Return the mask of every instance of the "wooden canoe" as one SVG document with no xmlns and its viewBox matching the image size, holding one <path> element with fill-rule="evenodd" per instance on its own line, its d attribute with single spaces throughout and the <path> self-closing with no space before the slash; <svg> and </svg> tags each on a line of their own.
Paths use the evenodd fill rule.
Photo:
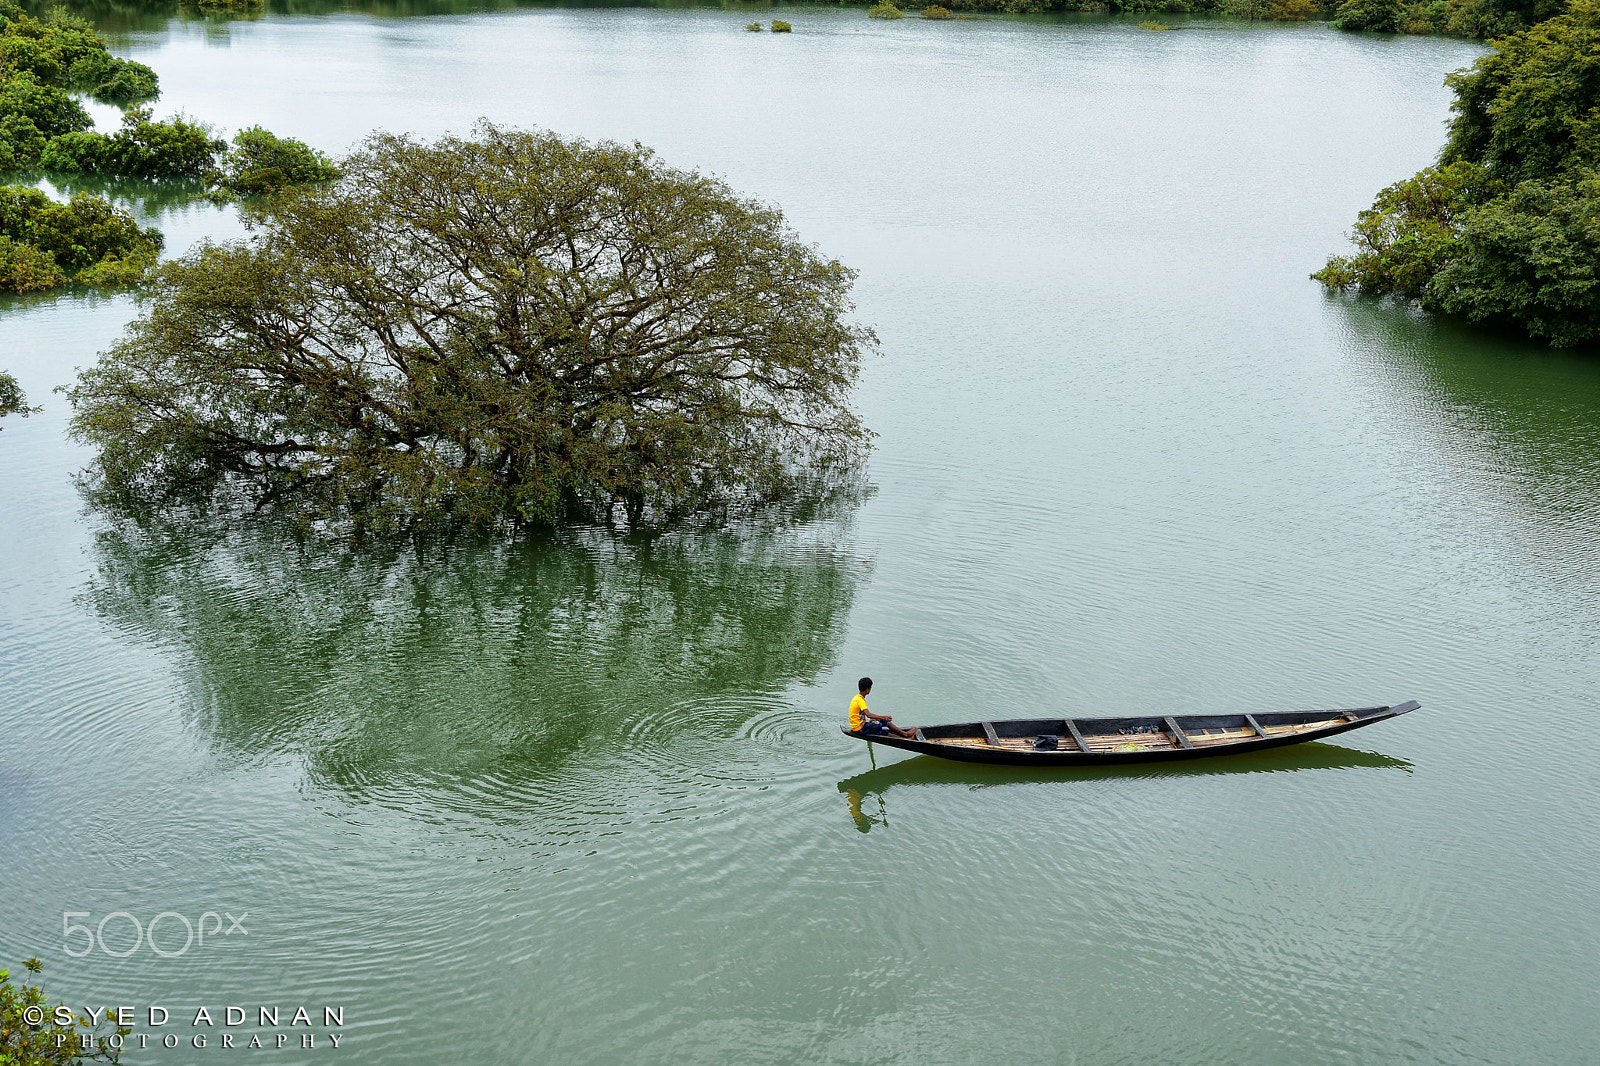
<svg viewBox="0 0 1600 1066">
<path fill-rule="evenodd" d="M 1248 752 L 1329 737 L 1404 714 L 1421 706 L 1413 700 L 1398 705 L 1338 710 L 1222 715 L 1193 715 L 1058 719 L 1019 719 L 918 727 L 913 738 L 855 732 L 842 727 L 846 735 L 872 743 L 960 761 L 1045 766 L 1064 766 L 1180 760 Z M 1056 748 L 1035 746 L 1040 737 L 1054 737 Z"/>
</svg>

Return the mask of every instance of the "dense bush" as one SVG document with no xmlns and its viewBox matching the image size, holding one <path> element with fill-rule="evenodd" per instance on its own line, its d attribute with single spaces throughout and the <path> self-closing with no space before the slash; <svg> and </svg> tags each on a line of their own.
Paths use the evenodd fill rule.
<svg viewBox="0 0 1600 1066">
<path fill-rule="evenodd" d="M 0 84 L 25 74 L 44 86 L 87 93 L 107 102 L 125 104 L 158 96 L 158 80 L 148 66 L 111 55 L 104 42 L 87 21 L 58 11 L 41 20 L 28 15 L 7 0 L 0 0 Z"/>
<path fill-rule="evenodd" d="M 162 245 L 162 235 L 154 229 L 141 229 L 132 217 L 101 197 L 79 194 L 63 205 L 36 189 L 3 185 L 0 189 L 0 289 L 19 292 L 55 287 L 70 280 L 88 284 L 119 285 L 133 283 L 154 263 Z"/>
<path fill-rule="evenodd" d="M 1513 322 L 1558 347 L 1600 340 L 1600 177 L 1590 176 L 1574 182 L 1522 182 L 1507 196 L 1497 198 L 1467 215 L 1460 229 L 1458 253 L 1446 260 L 1426 289 L 1425 306 L 1472 320 Z"/>
<path fill-rule="evenodd" d="M 32 73 L 24 72 L 13 76 L 0 83 L 0 121 L 24 119 L 47 138 L 64 133 L 91 129 L 93 123 L 81 105 L 65 91 L 42 82 Z"/>
<path fill-rule="evenodd" d="M 38 160 L 45 169 L 94 175 L 157 178 L 179 178 L 203 175 L 213 168 L 218 153 L 226 149 L 226 142 L 213 138 L 205 127 L 185 121 L 180 115 L 166 122 L 153 122 L 149 108 L 134 108 L 125 113 L 123 127 L 112 136 L 93 132 L 75 132 L 52 138 Z"/>
<path fill-rule="evenodd" d="M 868 13 L 869 18 L 894 20 L 903 18 L 903 12 L 892 3 L 885 1 L 869 8 Z"/>
<path fill-rule="evenodd" d="M 944 20 L 953 18 L 953 12 L 948 8 L 937 4 L 925 6 L 921 10 L 920 17 L 925 19 Z"/>
<path fill-rule="evenodd" d="M 771 24 L 771 32 L 776 33 L 785 33 L 792 32 L 792 27 L 790 23 L 780 20 L 773 20 Z"/>
<path fill-rule="evenodd" d="M 259 126 L 242 131 L 234 138 L 233 147 L 222 157 L 219 168 L 211 173 L 211 181 L 220 191 L 241 196 L 262 196 L 290 187 L 324 184 L 338 178 L 338 170 L 328 158 L 300 141 L 290 138 L 280 138 Z M 775 21 L 774 32 L 779 32 Z"/>
<path fill-rule="evenodd" d="M 1406 6 L 1399 0 L 1345 0 L 1339 6 L 1332 25 L 1337 28 L 1355 31 L 1372 30 L 1387 32 L 1397 32 L 1401 23 L 1406 18 Z"/>
<path fill-rule="evenodd" d="M 1318 14 L 1319 10 L 1314 0 L 1272 0 L 1268 14 L 1269 18 L 1276 21 L 1306 21 Z"/>
<path fill-rule="evenodd" d="M 1574 0 L 1569 12 L 1492 45 L 1493 52 L 1447 80 L 1456 93 L 1455 114 L 1439 165 L 1384 190 L 1356 222 L 1354 256 L 1334 257 L 1314 276 L 1331 289 L 1351 288 L 1417 300 L 1426 308 L 1479 321 L 1511 322 L 1557 346 L 1600 340 L 1600 78 L 1600 0 Z"/>
</svg>

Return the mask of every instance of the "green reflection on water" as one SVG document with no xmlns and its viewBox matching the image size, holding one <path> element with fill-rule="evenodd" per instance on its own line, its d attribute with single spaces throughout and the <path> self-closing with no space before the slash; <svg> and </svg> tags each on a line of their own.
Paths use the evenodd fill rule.
<svg viewBox="0 0 1600 1066">
<path fill-rule="evenodd" d="M 98 535 L 98 572 L 86 595 L 93 609 L 140 638 L 172 649 L 188 676 L 197 728 L 220 753 L 249 758 L 292 752 L 315 779 L 354 794 L 425 784 L 449 790 L 532 780 L 580 759 L 696 762 L 702 748 L 735 739 L 789 687 L 829 667 L 866 565 L 821 536 L 775 529 L 622 540 L 594 530 L 501 543 L 466 537 L 447 543 L 356 550 L 299 544 L 246 526 L 204 539 L 155 537 L 118 527 Z"/>
</svg>

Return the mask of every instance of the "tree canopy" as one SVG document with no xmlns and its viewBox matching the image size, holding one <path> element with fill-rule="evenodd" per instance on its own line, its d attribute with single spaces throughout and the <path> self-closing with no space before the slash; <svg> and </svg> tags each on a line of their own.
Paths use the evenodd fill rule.
<svg viewBox="0 0 1600 1066">
<path fill-rule="evenodd" d="M 77 437 L 100 448 L 90 477 L 100 491 L 139 504 L 202 496 L 383 533 L 439 520 L 485 526 L 621 518 L 634 525 L 782 497 L 810 476 L 848 469 L 866 450 L 869 434 L 847 403 L 863 353 L 876 343 L 871 330 L 848 322 L 853 272 L 799 241 L 776 209 L 742 197 L 718 179 L 667 167 L 650 150 L 482 125 L 470 136 L 431 142 L 374 134 L 344 164 L 337 184 L 269 200 L 246 241 L 206 245 L 158 269 L 146 312 L 70 393 Z"/>
<path fill-rule="evenodd" d="M 1331 289 L 1352 288 L 1418 300 L 1424 307 L 1477 321 L 1513 323 L 1556 346 L 1600 340 L 1600 94 L 1600 0 L 1575 0 L 1566 13 L 1519 34 L 1492 43 L 1493 52 L 1447 80 L 1456 95 L 1449 137 L 1437 165 L 1383 191 L 1355 226 L 1356 255 L 1334 257 L 1315 276 Z"/>
</svg>

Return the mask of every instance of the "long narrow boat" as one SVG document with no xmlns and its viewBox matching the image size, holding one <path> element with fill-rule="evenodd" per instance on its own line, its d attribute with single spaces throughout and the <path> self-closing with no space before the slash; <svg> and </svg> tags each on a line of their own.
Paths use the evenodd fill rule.
<svg viewBox="0 0 1600 1066">
<path fill-rule="evenodd" d="M 845 735 L 873 743 L 959 761 L 1047 766 L 1062 766 L 1178 760 L 1242 753 L 1325 738 L 1402 715 L 1421 706 L 1414 700 L 1397 705 L 1338 710 L 1222 715 L 1196 715 L 1058 719 L 1021 719 L 929 726 L 916 729 L 913 738 L 856 732 L 843 727 Z"/>
</svg>

